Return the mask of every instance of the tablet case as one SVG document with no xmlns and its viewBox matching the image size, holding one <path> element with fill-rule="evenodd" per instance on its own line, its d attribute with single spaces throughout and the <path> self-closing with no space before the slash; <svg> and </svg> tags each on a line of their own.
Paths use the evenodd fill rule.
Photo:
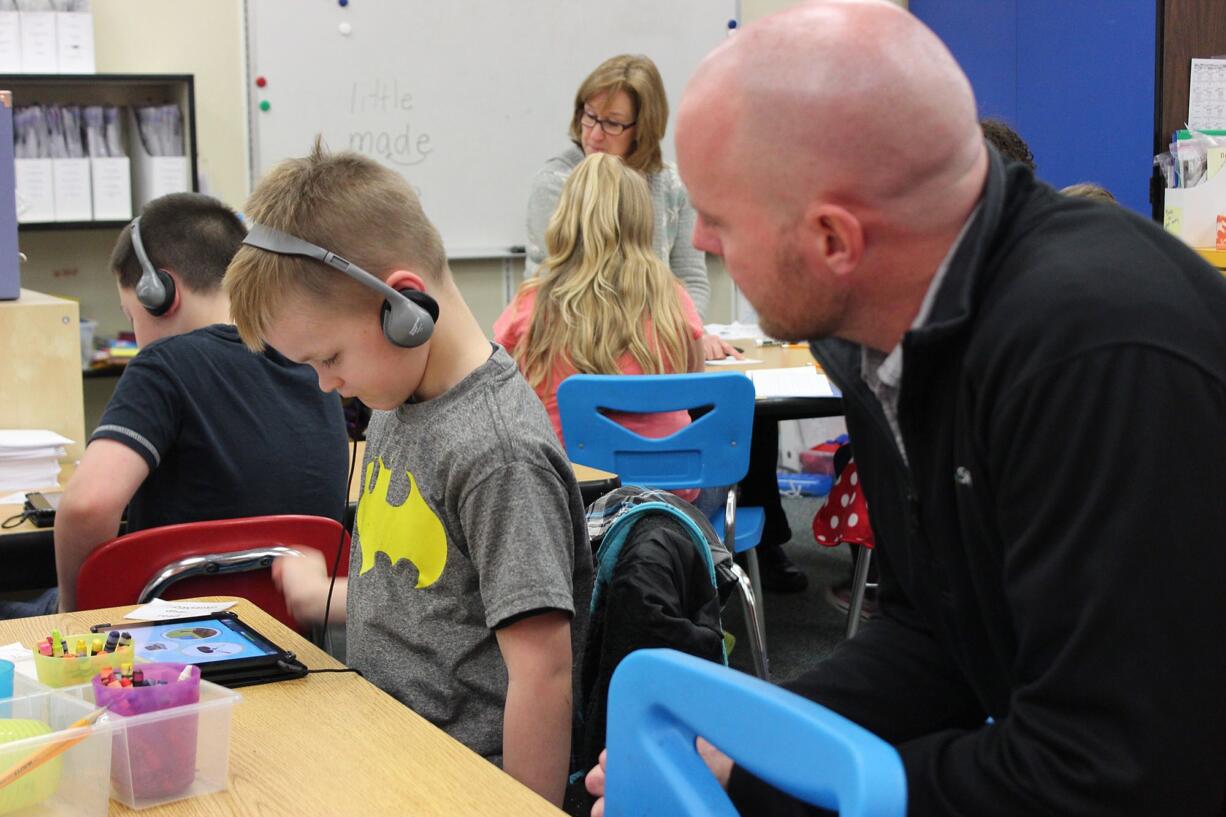
<svg viewBox="0 0 1226 817">
<path fill-rule="evenodd" d="M 229 661 L 197 663 L 203 679 L 228 688 L 236 688 L 304 677 L 309 672 L 308 668 L 297 659 L 294 653 L 283 649 L 232 612 L 224 611 L 200 616 L 127 624 L 128 629 L 142 627 L 192 623 L 208 620 L 229 619 L 239 624 L 241 629 L 251 633 L 277 650 L 276 654 Z M 94 633 L 123 628 L 109 623 L 102 623 L 90 626 L 90 631 Z"/>
</svg>

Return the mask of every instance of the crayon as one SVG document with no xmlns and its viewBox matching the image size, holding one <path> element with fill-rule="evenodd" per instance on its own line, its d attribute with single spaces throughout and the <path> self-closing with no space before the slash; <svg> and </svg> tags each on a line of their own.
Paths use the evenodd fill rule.
<svg viewBox="0 0 1226 817">
<path fill-rule="evenodd" d="M 119 631 L 113 630 L 108 633 L 104 649 L 107 653 L 114 652 L 117 648 L 120 636 Z"/>
<path fill-rule="evenodd" d="M 132 635 L 128 632 L 124 632 L 120 635 L 119 642 L 119 647 L 132 647 Z"/>
<path fill-rule="evenodd" d="M 132 676 L 132 680 L 133 686 L 140 687 L 145 686 L 143 671 L 139 669 L 134 669 Z"/>
<path fill-rule="evenodd" d="M 127 677 L 122 677 L 119 682 L 121 687 L 128 688 L 132 686 L 132 680 Z"/>
<path fill-rule="evenodd" d="M 46 642 L 39 643 L 39 650 L 41 655 L 48 657 L 52 657 L 52 647 L 50 643 Z"/>
<path fill-rule="evenodd" d="M 103 652 L 103 638 L 97 637 L 92 640 L 91 655 L 96 655 Z"/>
<path fill-rule="evenodd" d="M 61 635 L 58 630 L 52 630 L 50 638 L 52 643 L 52 652 L 53 656 L 58 657 L 62 655 L 61 644 Z"/>
<path fill-rule="evenodd" d="M 80 638 L 76 640 L 75 651 L 75 657 L 88 657 L 89 654 L 85 638 Z"/>
<path fill-rule="evenodd" d="M 121 674 L 125 677 L 130 678 L 132 675 L 132 663 L 121 663 Z"/>
</svg>

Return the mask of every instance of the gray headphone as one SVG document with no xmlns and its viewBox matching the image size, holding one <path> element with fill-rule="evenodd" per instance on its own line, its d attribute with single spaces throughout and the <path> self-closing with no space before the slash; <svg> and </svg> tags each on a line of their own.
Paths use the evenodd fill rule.
<svg viewBox="0 0 1226 817">
<path fill-rule="evenodd" d="M 130 232 L 132 246 L 142 271 L 135 288 L 137 299 L 150 315 L 162 317 L 174 303 L 176 288 L 173 277 L 164 270 L 155 268 L 146 254 L 140 235 L 140 216 L 132 220 Z"/>
<path fill-rule="evenodd" d="M 385 337 L 396 346 L 407 348 L 419 346 L 431 337 L 439 309 L 437 302 L 429 294 L 413 289 L 395 290 L 382 280 L 344 258 L 316 245 L 288 233 L 262 225 L 252 225 L 243 243 L 273 253 L 311 258 L 333 267 L 363 285 L 383 295 L 384 299 L 381 309 L 381 325 Z"/>
</svg>

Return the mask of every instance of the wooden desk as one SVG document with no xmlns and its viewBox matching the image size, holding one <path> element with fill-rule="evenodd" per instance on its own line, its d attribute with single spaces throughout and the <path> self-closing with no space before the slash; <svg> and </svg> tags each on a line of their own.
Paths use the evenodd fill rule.
<svg viewBox="0 0 1226 817">
<path fill-rule="evenodd" d="M 732 371 L 744 371 L 769 368 L 786 368 L 810 365 L 819 367 L 806 344 L 795 344 L 756 346 L 754 339 L 735 339 L 727 342 L 744 350 L 744 356 L 760 362 L 745 364 L 707 365 L 705 370 L 709 372 Z M 756 420 L 773 421 L 819 417 L 841 416 L 843 412 L 841 399 L 837 397 L 777 397 L 757 399 L 755 405 Z"/>
<path fill-rule="evenodd" d="M 109 815 L 139 814 L 143 817 L 248 815 L 298 817 L 305 814 L 368 815 L 485 815 L 504 814 L 558 817 L 562 812 L 389 696 L 353 673 L 332 673 L 238 690 L 244 697 L 234 710 L 230 737 L 229 791 L 135 812 L 112 800 Z M 0 622 L 0 643 L 19 641 L 29 647 L 55 627 L 65 632 L 83 632 L 90 624 L 119 621 L 130 606 Z M 294 652 L 309 668 L 336 668 L 342 665 L 248 602 L 240 601 L 233 611 L 279 645 Z"/>
<path fill-rule="evenodd" d="M 54 561 L 53 528 L 38 528 L 26 521 L 12 529 L 0 531 L 0 562 L 6 568 L 0 571 L 0 592 L 35 590 L 54 586 L 57 582 Z M 572 464 L 585 506 L 603 494 L 620 486 L 620 480 L 615 474 L 577 464 Z M 365 442 L 358 442 L 358 464 L 349 487 L 349 502 L 344 523 L 351 528 L 357 500 L 360 468 Z M 0 505 L 0 521 L 21 512 L 21 504 Z M 65 465 L 61 472 L 61 483 L 66 484 L 75 469 L 75 465 Z"/>
<path fill-rule="evenodd" d="M 786 368 L 807 365 L 817 365 L 807 345 L 799 344 L 756 346 L 752 338 L 728 341 L 732 345 L 744 350 L 744 356 L 761 362 L 748 364 L 735 363 L 726 365 L 706 366 L 706 371 L 711 372 L 732 370 L 741 371 L 763 368 Z"/>
<path fill-rule="evenodd" d="M 594 492 L 598 496 L 619 486 L 620 482 L 616 474 L 583 465 L 572 463 L 572 469 L 584 495 Z M 349 485 L 348 495 L 350 503 L 355 503 L 360 495 L 361 471 L 365 448 L 365 441 L 359 441 L 357 445 L 356 464 L 352 478 Z"/>
<path fill-rule="evenodd" d="M 48 494 L 62 491 L 72 475 L 75 471 L 76 463 L 67 463 L 62 465 L 59 479 L 61 488 L 55 489 L 42 489 L 42 492 Z M 9 535 L 44 531 L 50 529 L 39 529 L 27 520 L 11 529 L 0 529 L 0 535 Z M 0 504 L 0 522 L 22 512 L 23 503 Z M 18 493 L 14 491 L 5 493 Z"/>
<path fill-rule="evenodd" d="M 591 489 L 600 489 L 608 486 L 607 490 L 617 487 L 619 483 L 617 475 L 591 467 L 572 463 L 572 467 L 577 480 L 585 491 Z M 357 459 L 358 463 L 350 482 L 348 494 L 349 502 L 356 502 L 359 496 L 361 462 L 364 454 L 365 442 L 361 440 L 358 445 Z M 41 535 L 50 535 L 50 529 L 36 528 L 30 521 L 25 521 L 12 529 L 0 530 L 0 535 L 10 535 L 34 533 Z M 0 522 L 22 511 L 22 504 L 0 504 Z M 75 469 L 75 464 L 67 464 L 62 467 L 60 478 L 62 485 L 66 485 Z"/>
</svg>

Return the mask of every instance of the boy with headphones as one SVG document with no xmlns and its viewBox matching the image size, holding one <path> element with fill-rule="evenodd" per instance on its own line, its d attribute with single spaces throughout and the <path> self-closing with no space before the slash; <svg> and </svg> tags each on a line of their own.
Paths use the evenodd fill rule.
<svg viewBox="0 0 1226 817">
<path fill-rule="evenodd" d="M 229 318 L 229 302 L 221 284 L 226 267 L 247 233 L 237 215 L 222 203 L 205 195 L 181 192 L 154 200 L 120 235 L 111 257 L 122 309 L 131 321 L 141 351 L 126 367 L 58 507 L 54 533 L 61 610 L 75 610 L 76 579 L 81 565 L 95 547 L 116 535 L 125 506 L 128 511 L 128 531 L 186 522 L 274 514 L 307 514 L 342 519 L 346 501 L 346 433 L 340 399 L 317 391 L 312 371 L 271 350 L 255 355 L 244 346 Z"/>
<path fill-rule="evenodd" d="M 318 143 L 310 156 L 278 164 L 260 182 L 246 206 L 253 228 L 230 266 L 225 282 L 240 335 L 254 349 L 270 345 L 315 369 L 321 389 L 359 398 L 374 410 L 369 424 L 348 578 L 330 585 L 322 558 L 278 560 L 273 570 L 298 621 L 322 621 L 331 591 L 334 609 L 347 619 L 348 662 L 376 684 L 555 804 L 561 804 L 568 768 L 575 682 L 586 632 L 593 571 L 581 500 L 573 471 L 536 396 L 504 350 L 488 341 L 451 277 L 440 237 L 405 178 L 356 153 L 327 154 Z"/>
</svg>

